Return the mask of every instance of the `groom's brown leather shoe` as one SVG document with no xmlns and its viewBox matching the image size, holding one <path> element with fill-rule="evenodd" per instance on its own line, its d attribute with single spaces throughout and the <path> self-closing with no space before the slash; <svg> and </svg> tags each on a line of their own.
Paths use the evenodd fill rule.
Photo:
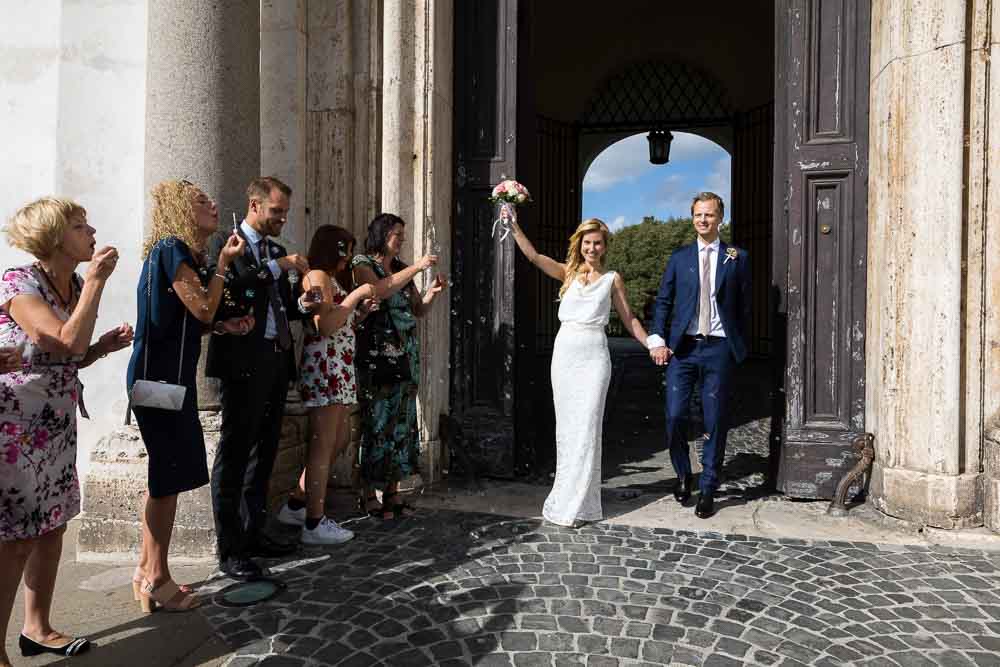
<svg viewBox="0 0 1000 667">
<path fill-rule="evenodd" d="M 685 476 L 679 476 L 673 492 L 675 499 L 682 504 L 688 501 L 691 497 L 693 486 L 693 475 L 687 475 Z"/>
</svg>

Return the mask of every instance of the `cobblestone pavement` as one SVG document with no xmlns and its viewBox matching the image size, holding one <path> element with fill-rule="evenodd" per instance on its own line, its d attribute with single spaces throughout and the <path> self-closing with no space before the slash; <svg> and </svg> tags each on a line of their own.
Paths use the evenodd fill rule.
<svg viewBox="0 0 1000 667">
<path fill-rule="evenodd" d="M 307 665 L 638 665 L 643 664 L 724 665 L 1000 665 L 1000 553 L 842 542 L 810 542 L 593 524 L 577 530 L 491 515 L 441 511 L 426 511 L 395 523 L 358 522 L 356 539 L 341 547 L 304 552 L 277 575 L 289 588 L 279 597 L 253 608 L 227 609 L 208 603 L 202 611 L 235 652 L 228 665 L 302 666 Z"/>
</svg>

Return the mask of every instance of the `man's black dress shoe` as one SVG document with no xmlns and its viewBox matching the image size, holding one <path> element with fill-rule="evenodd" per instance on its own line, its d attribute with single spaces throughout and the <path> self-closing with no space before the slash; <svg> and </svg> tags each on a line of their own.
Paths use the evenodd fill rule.
<svg viewBox="0 0 1000 667">
<path fill-rule="evenodd" d="M 246 551 L 249 556 L 254 556 L 264 558 L 278 558 L 290 555 L 296 551 L 298 547 L 293 543 L 284 543 L 278 542 L 268 537 L 261 535 L 248 546 Z"/>
<path fill-rule="evenodd" d="M 248 558 L 240 557 L 228 557 L 220 563 L 220 569 L 222 573 L 231 578 L 243 581 L 251 581 L 260 578 L 264 574 L 258 565 Z"/>
<path fill-rule="evenodd" d="M 706 519 L 710 517 L 714 514 L 714 497 L 712 493 L 702 493 L 699 497 L 695 510 L 695 515 L 702 519 Z"/>
<path fill-rule="evenodd" d="M 693 485 L 693 478 L 690 474 L 685 476 L 679 476 L 673 492 L 675 498 L 678 502 L 683 504 L 689 500 L 691 496 Z"/>
</svg>

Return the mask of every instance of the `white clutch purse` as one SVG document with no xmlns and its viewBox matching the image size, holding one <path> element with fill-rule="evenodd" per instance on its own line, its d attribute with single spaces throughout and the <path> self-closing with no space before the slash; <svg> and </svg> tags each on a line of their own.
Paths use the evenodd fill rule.
<svg viewBox="0 0 1000 667">
<path fill-rule="evenodd" d="M 173 411 L 180 411 L 183 406 L 187 388 L 183 385 L 168 383 L 164 381 L 140 380 L 134 382 L 130 398 L 132 407 L 156 408 Z"/>
</svg>

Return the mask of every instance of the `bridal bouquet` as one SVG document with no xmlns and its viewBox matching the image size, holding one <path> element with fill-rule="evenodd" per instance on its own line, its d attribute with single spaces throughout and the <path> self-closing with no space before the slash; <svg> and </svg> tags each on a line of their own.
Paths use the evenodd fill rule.
<svg viewBox="0 0 1000 667">
<path fill-rule="evenodd" d="M 502 231 L 500 241 L 502 242 L 510 232 L 509 222 L 516 219 L 516 206 L 524 204 L 531 201 L 530 194 L 526 187 L 515 180 L 510 179 L 499 182 L 493 189 L 489 200 L 500 207 L 498 218 L 494 221 L 491 235 L 495 238 L 498 228 Z"/>
</svg>

